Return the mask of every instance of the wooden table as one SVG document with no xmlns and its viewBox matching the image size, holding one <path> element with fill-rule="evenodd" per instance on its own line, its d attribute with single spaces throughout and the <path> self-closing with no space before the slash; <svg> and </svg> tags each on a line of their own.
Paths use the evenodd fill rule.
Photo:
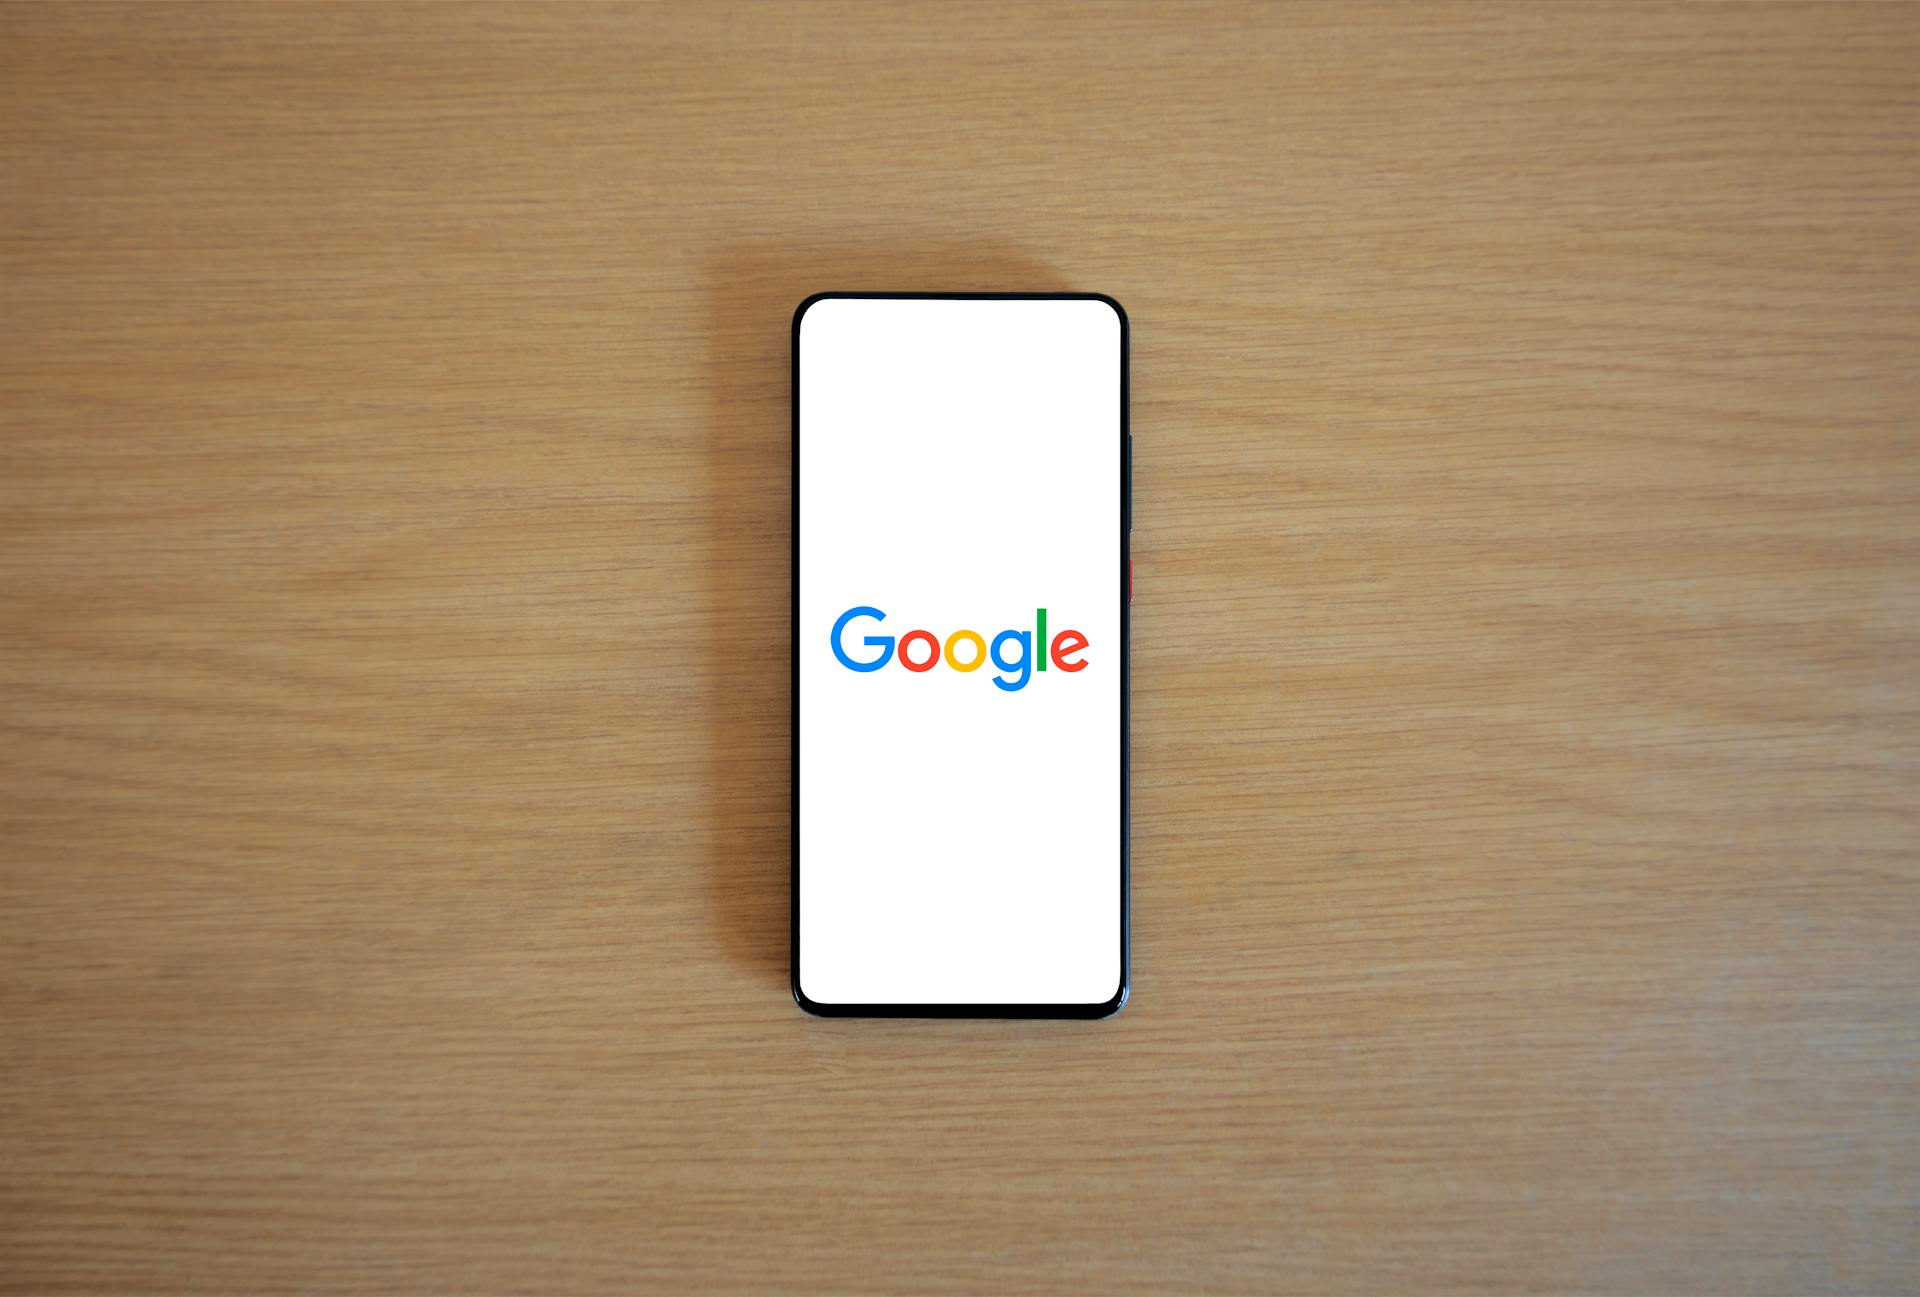
<svg viewBox="0 0 1920 1297">
<path fill-rule="evenodd" d="M 1915 1291 L 1920 1273 L 1920 8 L 1004 6 L 4 8 L 0 22 L 0 1288 L 18 1291 Z M 809 1021 L 787 997 L 788 319 L 794 303 L 816 289 L 1098 289 L 1132 312 L 1136 450 L 1134 1003 L 1115 1021 L 1082 1025 Z"/>
</svg>

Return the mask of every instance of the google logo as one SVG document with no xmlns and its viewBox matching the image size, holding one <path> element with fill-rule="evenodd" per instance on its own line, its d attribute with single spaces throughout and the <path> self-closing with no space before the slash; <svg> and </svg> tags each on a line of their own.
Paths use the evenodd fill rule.
<svg viewBox="0 0 1920 1297">
<path fill-rule="evenodd" d="M 999 671 L 1018 675 L 994 677 L 994 684 L 1003 691 L 1016 692 L 1026 687 L 1034 670 L 1047 671 L 1049 658 L 1055 670 L 1076 673 L 1089 665 L 1085 660 L 1068 660 L 1089 646 L 1087 638 L 1079 630 L 1061 630 L 1047 643 L 1047 609 L 1037 608 L 1035 630 L 1002 630 L 988 643 L 978 632 L 968 629 L 953 631 L 943 644 L 930 630 L 914 629 L 898 638 L 898 663 L 913 673 L 926 672 L 944 660 L 951 669 L 964 673 L 977 670 L 990 659 Z M 860 617 L 884 622 L 886 614 L 877 608 L 863 605 L 848 609 L 835 622 L 829 639 L 834 657 L 849 670 L 866 673 L 879 670 L 895 657 L 896 640 L 890 635 L 865 635 L 864 645 L 880 650 L 878 656 L 859 662 L 848 656 L 843 641 L 849 623 Z M 908 647 L 917 643 L 926 645 L 923 659 L 916 662 Z M 1047 645 L 1046 655 L 1036 664 L 1033 659 L 1033 644 Z M 1005 648 L 1017 645 L 1018 655 L 1009 660 Z M 957 650 L 965 648 L 966 661 Z"/>
</svg>

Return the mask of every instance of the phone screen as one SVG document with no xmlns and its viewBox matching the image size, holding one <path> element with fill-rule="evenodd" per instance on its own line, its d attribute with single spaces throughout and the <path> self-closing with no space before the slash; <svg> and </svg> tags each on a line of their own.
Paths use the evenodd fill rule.
<svg viewBox="0 0 1920 1297">
<path fill-rule="evenodd" d="M 1111 300 L 1095 296 L 821 295 L 795 313 L 794 992 L 814 1012 L 1100 1016 L 1118 1009 L 1126 990 L 1125 728 L 1128 476 L 1125 316 Z"/>
</svg>

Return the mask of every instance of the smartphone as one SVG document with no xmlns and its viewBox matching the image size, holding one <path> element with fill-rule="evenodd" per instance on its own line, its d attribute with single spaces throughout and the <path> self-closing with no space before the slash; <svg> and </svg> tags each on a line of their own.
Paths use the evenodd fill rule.
<svg viewBox="0 0 1920 1297">
<path fill-rule="evenodd" d="M 817 293 L 793 315 L 793 598 L 792 991 L 801 1008 L 819 1015 L 1099 1018 L 1117 1012 L 1128 996 L 1128 625 L 1131 506 L 1127 317 L 1117 301 L 1094 293 Z"/>
</svg>

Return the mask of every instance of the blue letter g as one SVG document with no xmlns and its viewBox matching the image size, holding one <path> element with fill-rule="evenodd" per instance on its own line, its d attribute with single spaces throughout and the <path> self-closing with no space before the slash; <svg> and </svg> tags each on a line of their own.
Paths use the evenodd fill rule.
<svg viewBox="0 0 1920 1297">
<path fill-rule="evenodd" d="M 878 621 L 885 620 L 885 614 L 876 608 L 869 606 L 857 606 L 844 612 L 834 624 L 830 638 L 831 650 L 842 665 L 856 672 L 872 672 L 885 666 L 893 657 L 895 642 L 892 636 L 867 636 L 864 641 L 867 645 L 882 648 L 879 658 L 864 663 L 856 662 L 848 657 L 842 645 L 842 637 L 847 624 L 856 617 L 870 617 Z"/>
</svg>

